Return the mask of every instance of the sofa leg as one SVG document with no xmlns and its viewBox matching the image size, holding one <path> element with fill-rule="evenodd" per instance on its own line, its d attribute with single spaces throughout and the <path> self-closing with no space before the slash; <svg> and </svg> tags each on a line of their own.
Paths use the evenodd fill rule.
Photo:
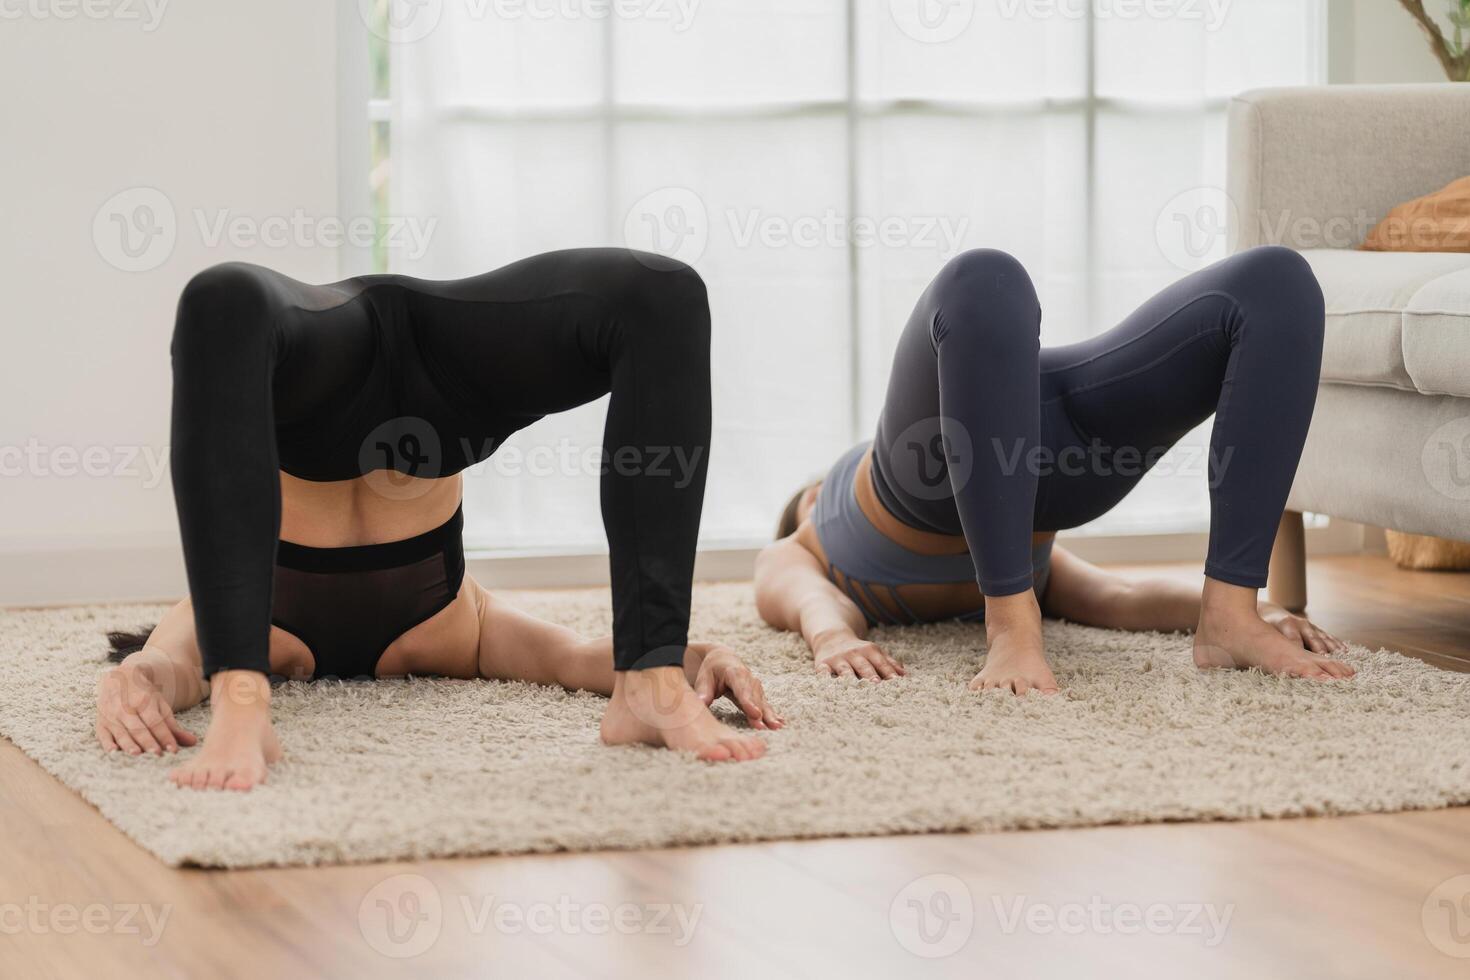
<svg viewBox="0 0 1470 980">
<path fill-rule="evenodd" d="M 1306 561 L 1303 516 L 1300 512 L 1286 511 L 1281 518 L 1269 565 L 1268 594 L 1271 601 L 1295 613 L 1304 612 L 1307 602 Z"/>
</svg>

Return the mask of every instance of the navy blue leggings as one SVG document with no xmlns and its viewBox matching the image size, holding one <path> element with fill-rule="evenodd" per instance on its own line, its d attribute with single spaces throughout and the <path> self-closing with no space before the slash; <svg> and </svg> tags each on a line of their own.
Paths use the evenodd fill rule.
<svg viewBox="0 0 1470 980">
<path fill-rule="evenodd" d="M 1324 322 L 1323 296 L 1306 260 L 1289 249 L 1269 245 L 1238 254 L 1167 287 L 1110 331 L 1080 343 L 1040 350 L 1040 310 L 1031 280 L 1016 258 L 995 250 L 970 250 L 949 262 L 922 295 L 899 342 L 874 446 L 873 482 L 881 502 L 900 520 L 918 529 L 965 536 L 984 595 L 1008 596 L 1032 587 L 1030 533 L 1075 527 L 1103 515 L 1123 498 L 1168 448 L 1214 413 L 1208 465 L 1211 519 L 1206 575 L 1229 584 L 1263 588 L 1272 545 L 1312 415 L 1320 369 Z"/>
</svg>

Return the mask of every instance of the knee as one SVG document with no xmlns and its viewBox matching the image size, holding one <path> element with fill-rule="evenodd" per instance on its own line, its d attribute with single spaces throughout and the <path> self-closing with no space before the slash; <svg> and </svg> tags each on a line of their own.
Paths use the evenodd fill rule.
<svg viewBox="0 0 1470 980">
<path fill-rule="evenodd" d="M 1270 322 L 1269 333 L 1280 342 L 1294 341 L 1320 347 L 1325 326 L 1325 303 L 1320 285 L 1309 263 L 1299 252 L 1283 246 L 1270 245 L 1252 248 L 1226 260 L 1226 290 L 1246 309 L 1248 322 Z"/>
<path fill-rule="evenodd" d="M 706 285 L 697 271 L 683 262 L 653 253 L 630 252 L 632 259 L 623 275 L 618 300 L 625 318 L 636 321 L 639 336 L 670 344 L 688 345 L 707 350 L 710 340 L 711 318 Z"/>
<path fill-rule="evenodd" d="M 1040 306 L 1031 279 L 1019 260 L 1005 252 L 991 249 L 973 249 L 957 255 L 946 264 L 930 286 L 929 294 L 934 313 L 933 340 L 937 344 L 958 333 L 984 337 L 987 343 L 1001 343 L 1010 337 L 1033 346 L 1039 337 Z"/>
<path fill-rule="evenodd" d="M 1316 309 L 1320 311 L 1324 304 L 1321 288 L 1309 263 L 1299 252 L 1284 246 L 1268 245 L 1249 249 L 1226 260 L 1228 277 L 1232 290 L 1245 297 L 1260 298 L 1278 305 L 1309 311 Z"/>
<path fill-rule="evenodd" d="M 257 268 L 243 263 L 225 263 L 208 268 L 192 277 L 180 295 L 171 347 L 175 359 L 186 363 L 213 354 L 235 357 L 268 336 L 270 327 L 268 286 Z"/>
</svg>

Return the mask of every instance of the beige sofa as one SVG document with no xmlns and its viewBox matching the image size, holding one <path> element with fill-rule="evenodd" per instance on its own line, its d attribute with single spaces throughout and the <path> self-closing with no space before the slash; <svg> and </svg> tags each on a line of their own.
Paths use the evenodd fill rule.
<svg viewBox="0 0 1470 980">
<path fill-rule="evenodd" d="M 1470 253 L 1365 253 L 1354 249 L 1390 208 L 1470 174 L 1470 84 L 1439 85 L 1351 86 L 1261 90 L 1242 94 L 1229 105 L 1228 197 L 1232 205 L 1232 244 L 1237 250 L 1270 242 L 1295 247 L 1310 261 L 1325 291 L 1327 318 L 1322 377 L 1314 418 L 1273 557 L 1271 597 L 1295 609 L 1306 604 L 1302 512 L 1317 513 L 1397 530 L 1470 541 Z"/>
</svg>

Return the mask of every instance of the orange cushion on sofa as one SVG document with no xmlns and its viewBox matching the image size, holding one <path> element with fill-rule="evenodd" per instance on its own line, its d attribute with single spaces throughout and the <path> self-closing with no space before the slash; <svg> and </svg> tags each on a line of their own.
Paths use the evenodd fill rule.
<svg viewBox="0 0 1470 980">
<path fill-rule="evenodd" d="M 1361 248 L 1368 251 L 1470 252 L 1470 176 L 1455 181 L 1439 191 L 1396 206 L 1368 235 Z"/>
</svg>

